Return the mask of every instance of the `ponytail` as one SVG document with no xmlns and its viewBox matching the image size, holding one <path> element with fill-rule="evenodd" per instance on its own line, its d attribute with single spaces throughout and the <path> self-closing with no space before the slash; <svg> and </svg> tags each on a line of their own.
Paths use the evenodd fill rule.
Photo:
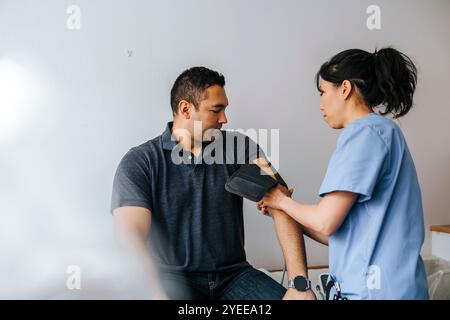
<svg viewBox="0 0 450 320">
<path fill-rule="evenodd" d="M 413 96 L 417 82 L 417 70 L 411 59 L 404 54 L 392 48 L 384 48 L 374 53 L 375 57 L 375 71 L 377 82 L 377 86 L 380 94 L 383 98 L 381 102 L 386 108 L 381 114 L 385 115 L 389 113 L 393 114 L 395 118 L 401 117 L 408 113 L 413 104 Z"/>
</svg>

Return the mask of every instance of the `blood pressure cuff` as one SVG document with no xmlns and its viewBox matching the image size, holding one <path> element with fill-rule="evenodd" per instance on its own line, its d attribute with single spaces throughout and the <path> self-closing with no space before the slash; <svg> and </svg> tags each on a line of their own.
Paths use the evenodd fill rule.
<svg viewBox="0 0 450 320">
<path fill-rule="evenodd" d="M 286 187 L 287 187 L 286 183 L 278 173 L 275 174 L 276 181 L 272 176 L 264 173 L 257 164 L 245 164 L 240 168 L 226 181 L 225 188 L 227 191 L 245 198 L 255 202 L 259 202 L 269 189 L 275 186 L 279 183 Z"/>
</svg>

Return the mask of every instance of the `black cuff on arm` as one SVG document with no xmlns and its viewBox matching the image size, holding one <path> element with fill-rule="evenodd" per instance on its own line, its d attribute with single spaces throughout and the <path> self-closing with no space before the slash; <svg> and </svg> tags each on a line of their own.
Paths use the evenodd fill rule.
<svg viewBox="0 0 450 320">
<path fill-rule="evenodd" d="M 225 189 L 230 192 L 255 202 L 259 202 L 269 189 L 275 186 L 279 183 L 287 187 L 286 183 L 278 173 L 275 173 L 276 181 L 269 175 L 262 171 L 260 167 L 255 164 L 245 164 L 229 178 L 225 185 Z"/>
</svg>

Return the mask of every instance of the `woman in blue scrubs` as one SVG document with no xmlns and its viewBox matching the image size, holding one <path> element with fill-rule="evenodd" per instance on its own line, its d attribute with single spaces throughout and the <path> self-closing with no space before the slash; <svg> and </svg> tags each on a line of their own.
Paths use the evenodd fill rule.
<svg viewBox="0 0 450 320">
<path fill-rule="evenodd" d="M 268 213 L 270 208 L 279 209 L 283 211 L 301 224 L 305 233 L 316 240 L 329 245 L 329 275 L 339 284 L 342 297 L 350 299 L 429 299 L 425 269 L 420 253 L 424 238 L 424 223 L 421 193 L 414 164 L 401 130 L 394 122 L 383 116 L 389 114 L 396 118 L 404 116 L 412 108 L 417 79 L 417 71 L 412 61 L 404 54 L 392 48 L 384 48 L 374 53 L 356 49 L 343 51 L 322 65 L 316 76 L 317 85 L 321 98 L 320 110 L 326 123 L 333 129 L 342 129 L 320 190 L 321 201 L 316 205 L 308 205 L 297 202 L 275 187 L 258 203 L 258 208 Z M 330 299 L 337 291 L 333 290 Z"/>
</svg>

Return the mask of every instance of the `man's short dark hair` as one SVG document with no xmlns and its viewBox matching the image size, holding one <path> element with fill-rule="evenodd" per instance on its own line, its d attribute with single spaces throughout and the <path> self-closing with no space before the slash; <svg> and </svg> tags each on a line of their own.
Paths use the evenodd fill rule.
<svg viewBox="0 0 450 320">
<path fill-rule="evenodd" d="M 223 75 L 217 72 L 204 67 L 193 67 L 186 70 L 178 76 L 171 90 L 171 106 L 174 116 L 178 111 L 178 105 L 181 100 L 185 100 L 193 104 L 197 110 L 200 103 L 203 100 L 205 91 L 208 88 L 214 85 L 219 85 L 224 88 L 225 84 L 225 80 Z"/>
</svg>

